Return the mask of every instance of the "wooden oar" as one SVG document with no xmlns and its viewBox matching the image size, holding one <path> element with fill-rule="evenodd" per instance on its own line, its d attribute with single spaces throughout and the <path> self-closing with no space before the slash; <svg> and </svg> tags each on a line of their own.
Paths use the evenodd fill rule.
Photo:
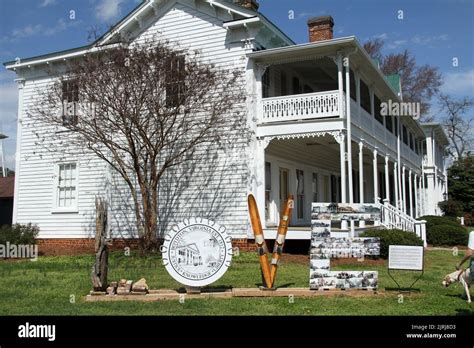
<svg viewBox="0 0 474 348">
<path fill-rule="evenodd" d="M 289 195 L 287 200 L 285 202 L 281 216 L 276 239 L 275 240 L 271 263 L 271 284 L 273 288 L 275 281 L 279 263 L 283 249 L 288 229 L 288 226 L 291 219 L 292 212 L 294 205 L 294 200 L 293 195 Z"/>
<path fill-rule="evenodd" d="M 260 264 L 263 277 L 264 286 L 267 288 L 271 288 L 272 283 L 271 279 L 270 268 L 267 255 L 268 250 L 265 241 L 262 228 L 258 210 L 256 202 L 254 196 L 250 194 L 248 197 L 248 205 L 249 213 L 258 253 L 259 257 Z"/>
</svg>

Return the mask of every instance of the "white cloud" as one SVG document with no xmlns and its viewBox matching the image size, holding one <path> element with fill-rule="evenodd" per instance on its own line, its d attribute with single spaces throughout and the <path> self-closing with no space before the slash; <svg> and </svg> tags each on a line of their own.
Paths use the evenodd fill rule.
<svg viewBox="0 0 474 348">
<path fill-rule="evenodd" d="M 41 24 L 33 25 L 30 24 L 22 28 L 18 28 L 13 30 L 11 35 L 12 39 L 16 39 L 28 37 L 36 35 L 44 28 Z"/>
<path fill-rule="evenodd" d="M 100 0 L 96 7 L 95 7 L 97 19 L 107 22 L 112 20 L 118 17 L 121 13 L 121 6 L 124 0 Z"/>
<path fill-rule="evenodd" d="M 43 1 L 40 5 L 40 7 L 47 7 L 47 6 L 56 4 L 56 0 L 43 0 Z"/>
<path fill-rule="evenodd" d="M 441 88 L 442 92 L 448 94 L 452 94 L 460 96 L 467 96 L 474 97 L 474 68 L 466 71 L 448 73 L 444 75 L 444 83 Z"/>
<path fill-rule="evenodd" d="M 380 33 L 382 34 L 377 34 L 372 37 L 375 39 L 387 40 L 389 36 L 388 35 L 387 33 Z"/>
<path fill-rule="evenodd" d="M 420 34 L 413 36 L 410 41 L 410 42 L 414 44 L 425 45 L 433 44 L 433 43 L 441 41 L 446 41 L 448 40 L 448 36 L 447 34 L 435 35 L 431 36 L 423 35 L 418 35 Z"/>
<path fill-rule="evenodd" d="M 402 39 L 398 40 L 395 40 L 391 42 L 388 43 L 387 46 L 388 49 L 395 49 L 401 46 L 402 45 L 406 44 L 409 41 L 407 40 Z"/>
<path fill-rule="evenodd" d="M 15 29 L 11 32 L 11 34 L 0 39 L 0 42 L 11 42 L 26 38 L 43 35 L 48 36 L 52 36 L 58 33 L 66 30 L 70 27 L 72 27 L 80 24 L 83 21 L 77 20 L 72 20 L 66 21 L 61 18 L 56 23 L 54 26 L 47 27 L 41 24 L 34 25 L 30 24 L 24 27 Z"/>
</svg>

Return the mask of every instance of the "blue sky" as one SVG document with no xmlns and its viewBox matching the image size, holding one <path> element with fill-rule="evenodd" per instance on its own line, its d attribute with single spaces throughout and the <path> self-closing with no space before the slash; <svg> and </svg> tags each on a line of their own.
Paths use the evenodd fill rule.
<svg viewBox="0 0 474 348">
<path fill-rule="evenodd" d="M 362 43 L 369 39 L 380 37 L 386 42 L 385 49 L 387 53 L 408 49 L 414 53 L 419 64 L 429 64 L 439 67 L 445 82 L 442 88 L 443 92 L 459 97 L 466 96 L 474 97 L 474 0 L 274 0 L 259 0 L 261 12 L 298 43 L 306 42 L 308 37 L 306 23 L 309 17 L 323 15 L 332 15 L 335 21 L 334 33 L 335 37 L 355 35 Z M 87 37 L 88 29 L 96 25 L 102 30 L 115 23 L 139 4 L 139 0 L 0 0 L 0 62 L 13 60 L 17 57 L 23 58 L 81 46 L 88 43 Z M 7 166 L 14 168 L 17 96 L 17 88 L 13 81 L 15 74 L 5 71 L 2 66 L 0 73 L 0 131 L 10 136 L 4 143 Z M 457 58 L 458 66 L 453 66 L 453 58 Z M 400 11 L 403 11 L 403 19 L 399 19 Z M 75 18 L 70 19 L 72 10 Z"/>
</svg>

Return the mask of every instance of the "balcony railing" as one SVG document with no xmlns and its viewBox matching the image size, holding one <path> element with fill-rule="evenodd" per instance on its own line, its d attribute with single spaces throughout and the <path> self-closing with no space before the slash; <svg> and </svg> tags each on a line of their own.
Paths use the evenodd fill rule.
<svg viewBox="0 0 474 348">
<path fill-rule="evenodd" d="M 304 119 L 321 118 L 340 116 L 339 103 L 339 92 L 337 91 L 329 91 L 313 93 L 274 97 L 268 98 L 263 98 L 263 113 L 261 122 L 295 121 Z"/>
</svg>

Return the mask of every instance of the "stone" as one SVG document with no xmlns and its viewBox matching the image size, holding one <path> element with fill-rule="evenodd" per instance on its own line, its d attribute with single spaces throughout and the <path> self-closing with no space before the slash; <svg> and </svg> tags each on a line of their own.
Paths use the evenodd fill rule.
<svg viewBox="0 0 474 348">
<path fill-rule="evenodd" d="M 134 283 L 132 287 L 132 291 L 141 292 L 147 292 L 149 288 L 146 282 L 146 280 L 145 278 L 141 278 L 141 279 Z"/>
<path fill-rule="evenodd" d="M 131 290 L 133 281 L 131 280 L 121 279 L 119 283 L 116 291 L 118 295 L 127 294 L 129 294 Z"/>
</svg>

